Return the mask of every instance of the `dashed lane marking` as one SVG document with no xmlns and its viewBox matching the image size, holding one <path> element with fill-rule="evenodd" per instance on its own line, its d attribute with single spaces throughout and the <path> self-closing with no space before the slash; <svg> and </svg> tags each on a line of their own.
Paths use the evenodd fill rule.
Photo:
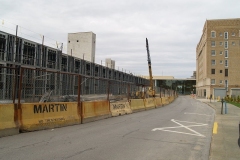
<svg viewBox="0 0 240 160">
<path fill-rule="evenodd" d="M 184 134 L 196 136 L 205 137 L 205 136 L 196 131 L 192 129 L 189 128 L 191 127 L 195 127 L 206 126 L 209 124 L 198 123 L 185 121 L 181 121 L 172 119 L 171 121 L 179 125 L 180 126 L 171 127 L 155 128 L 151 130 L 154 131 L 158 131 L 156 130 L 163 131 L 171 132 L 175 133 Z M 174 130 L 170 130 L 168 129 L 173 129 L 175 128 L 184 128 L 192 132 L 193 133 L 185 132 L 179 132 Z M 186 126 L 180 123 L 186 123 L 191 124 L 193 125 L 188 125 Z"/>
</svg>

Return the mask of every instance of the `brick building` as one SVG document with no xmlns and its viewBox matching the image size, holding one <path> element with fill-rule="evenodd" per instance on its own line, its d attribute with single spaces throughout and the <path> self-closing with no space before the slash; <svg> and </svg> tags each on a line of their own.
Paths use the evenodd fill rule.
<svg viewBox="0 0 240 160">
<path fill-rule="evenodd" d="M 227 95 L 234 97 L 240 95 L 240 17 L 235 19 L 226 19 L 206 20 L 203 28 L 203 32 L 199 42 L 196 48 L 196 90 L 197 90 L 196 94 L 201 97 L 210 97 L 211 93 L 215 97 L 221 96 L 221 98 Z"/>
</svg>

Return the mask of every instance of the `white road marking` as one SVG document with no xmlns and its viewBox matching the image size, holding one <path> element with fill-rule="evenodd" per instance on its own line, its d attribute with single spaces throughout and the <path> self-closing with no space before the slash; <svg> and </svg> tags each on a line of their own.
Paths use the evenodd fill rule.
<svg viewBox="0 0 240 160">
<path fill-rule="evenodd" d="M 196 136 L 205 137 L 205 136 L 192 129 L 190 129 L 190 127 L 205 126 L 209 124 L 198 123 L 185 121 L 180 121 L 172 119 L 171 121 L 179 125 L 179 126 L 172 127 L 156 128 L 152 129 L 152 131 L 158 131 L 156 130 L 163 131 L 172 132 L 176 133 L 185 134 L 192 135 Z M 180 132 L 172 130 L 167 130 L 172 128 L 184 128 L 192 132 L 193 133 L 184 132 Z M 189 123 L 194 125 L 188 125 L 186 126 L 180 123 L 184 122 L 182 123 Z"/>
<path fill-rule="evenodd" d="M 190 114 L 201 115 L 208 116 L 212 116 L 210 115 L 204 114 L 192 113 L 185 112 L 184 114 Z"/>
</svg>

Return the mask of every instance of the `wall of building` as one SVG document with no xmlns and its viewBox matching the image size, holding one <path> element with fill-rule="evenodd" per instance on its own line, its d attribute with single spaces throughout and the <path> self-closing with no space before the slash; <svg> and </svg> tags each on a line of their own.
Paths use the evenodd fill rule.
<svg viewBox="0 0 240 160">
<path fill-rule="evenodd" d="M 112 69 L 115 69 L 115 61 L 110 59 L 111 58 L 107 58 L 105 61 L 105 66 Z"/>
<path fill-rule="evenodd" d="M 68 55 L 71 55 L 72 53 L 72 56 L 83 59 L 90 62 L 95 62 L 95 54 L 96 38 L 96 34 L 95 34 L 92 32 L 79 32 L 77 33 L 69 33 L 68 36 L 68 40 L 67 51 Z"/>
<path fill-rule="evenodd" d="M 240 54 L 240 19 L 221 19 L 219 20 L 207 20 L 205 23 L 202 36 L 197 46 L 196 51 L 196 58 L 197 78 L 196 76 L 197 84 L 197 90 L 199 90 L 199 93 L 202 93 L 202 90 L 206 89 L 206 97 L 208 97 L 212 94 L 214 94 L 214 90 L 224 88 L 226 88 L 226 95 L 231 95 L 231 88 L 240 88 L 240 72 L 239 68 Z M 227 51 L 228 55 L 226 57 L 225 54 Z M 229 82 L 226 86 L 225 81 Z M 212 64 L 212 61 L 215 61 L 215 64 Z M 225 37 L 225 33 L 229 34 Z"/>
</svg>

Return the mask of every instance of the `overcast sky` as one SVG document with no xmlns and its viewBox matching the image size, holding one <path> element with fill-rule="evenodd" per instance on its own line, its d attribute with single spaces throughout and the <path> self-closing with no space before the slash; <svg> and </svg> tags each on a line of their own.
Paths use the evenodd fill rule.
<svg viewBox="0 0 240 160">
<path fill-rule="evenodd" d="M 240 12 L 240 0 L 18 0 L 0 0 L 0 21 L 1 19 L 0 29 L 11 33 L 15 33 L 15 26 L 19 24 L 19 36 L 39 42 L 41 42 L 41 36 L 44 35 L 46 45 L 51 45 L 56 47 L 56 43 L 63 43 L 66 54 L 67 38 L 68 33 L 93 31 L 96 35 L 96 63 L 104 62 L 106 58 L 110 58 L 116 62 L 116 69 L 123 70 L 129 73 L 130 72 L 136 75 L 148 75 L 148 69 L 145 39 L 148 38 L 151 58 L 153 75 L 158 76 L 173 76 L 176 78 L 190 78 L 196 69 L 196 59 L 195 55 L 197 42 L 199 42 L 204 24 L 207 19 L 216 19 L 239 18 Z"/>
</svg>

